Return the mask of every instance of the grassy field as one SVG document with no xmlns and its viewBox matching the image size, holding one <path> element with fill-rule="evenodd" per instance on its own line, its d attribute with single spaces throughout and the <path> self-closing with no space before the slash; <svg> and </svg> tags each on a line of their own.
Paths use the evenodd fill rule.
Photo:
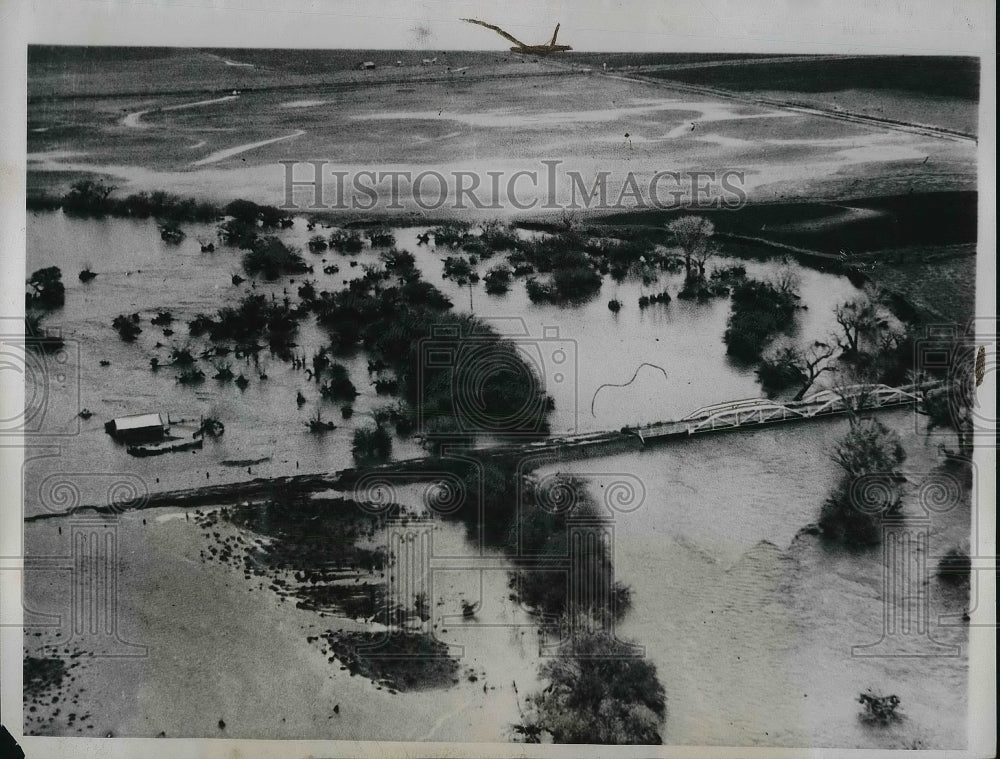
<svg viewBox="0 0 1000 759">
<path fill-rule="evenodd" d="M 902 296 L 917 312 L 924 324 L 956 324 L 962 327 L 968 324 L 975 314 L 976 278 L 976 258 L 974 246 L 965 245 L 948 248 L 924 249 L 908 249 L 888 252 L 894 260 L 898 259 L 903 261 L 879 267 L 872 276 L 874 282 Z"/>
<path fill-rule="evenodd" d="M 674 81 L 718 88 L 828 110 L 856 113 L 872 117 L 946 128 L 972 134 L 978 133 L 979 65 L 978 59 L 964 57 L 885 56 L 848 56 L 803 60 L 791 57 L 786 61 L 763 60 L 744 65 L 715 60 L 700 66 L 690 65 L 648 72 L 653 75 Z"/>
</svg>

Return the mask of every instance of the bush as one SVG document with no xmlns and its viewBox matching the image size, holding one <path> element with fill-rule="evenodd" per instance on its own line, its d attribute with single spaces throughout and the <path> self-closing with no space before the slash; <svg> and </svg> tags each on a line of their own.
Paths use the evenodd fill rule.
<svg viewBox="0 0 1000 759">
<path fill-rule="evenodd" d="M 61 198 L 60 203 L 66 213 L 76 215 L 103 216 L 109 215 L 122 217 L 143 218 L 153 217 L 174 222 L 195 221 L 207 222 L 217 219 L 220 214 L 219 209 L 210 203 L 197 201 L 193 198 L 185 198 L 162 191 L 134 193 L 123 198 L 112 198 L 114 188 L 100 180 L 85 179 L 73 183 L 70 190 Z"/>
<path fill-rule="evenodd" d="M 555 270 L 548 282 L 541 282 L 533 278 L 526 281 L 526 288 L 530 300 L 535 303 L 576 303 L 584 301 L 592 297 L 601 289 L 602 279 L 598 273 L 588 266 L 577 267 Z"/>
<path fill-rule="evenodd" d="M 309 270 L 303 258 L 295 251 L 284 244 L 278 237 L 268 236 L 254 242 L 249 253 L 244 256 L 243 265 L 246 272 L 252 276 L 259 274 L 268 280 L 274 280 L 283 275 L 304 273 Z"/>
<path fill-rule="evenodd" d="M 133 342 L 142 331 L 139 325 L 139 318 L 136 313 L 130 316 L 124 315 L 120 315 L 115 318 L 112 323 L 113 328 L 117 331 L 121 339 L 126 342 Z"/>
<path fill-rule="evenodd" d="M 243 223 L 254 226 L 259 226 L 264 229 L 272 229 L 291 226 L 292 218 L 284 211 L 274 206 L 260 205 L 248 200 L 238 199 L 228 203 L 224 210 L 226 215 L 233 217 Z"/>
<path fill-rule="evenodd" d="M 392 446 L 392 439 L 390 434 L 380 423 L 369 426 L 355 428 L 353 435 L 352 452 L 357 463 L 362 464 L 388 460 L 391 454 Z"/>
<path fill-rule="evenodd" d="M 282 352 L 286 350 L 298 326 L 298 320 L 306 315 L 307 311 L 293 308 L 287 300 L 280 302 L 260 294 L 247 294 L 236 307 L 223 307 L 217 313 L 215 319 L 203 314 L 198 315 L 189 324 L 190 335 L 195 336 L 208 332 L 213 342 L 234 341 L 249 348 L 263 337 L 273 349 Z"/>
<path fill-rule="evenodd" d="M 173 364 L 180 366 L 188 366 L 195 363 L 195 359 L 189 348 L 177 348 L 175 347 L 171 349 L 171 360 Z"/>
<path fill-rule="evenodd" d="M 177 378 L 178 382 L 185 385 L 199 384 L 203 382 L 205 378 L 203 371 L 199 368 L 195 367 L 189 367 L 181 372 Z"/>
<path fill-rule="evenodd" d="M 755 280 L 746 280 L 735 287 L 732 296 L 732 309 L 724 336 L 728 354 L 745 361 L 757 361 L 774 335 L 788 328 L 798 306 L 798 295 L 789 288 L 780 288 L 768 283 Z"/>
<path fill-rule="evenodd" d="M 895 475 L 895 468 L 907 458 L 898 435 L 877 421 L 869 419 L 854 422 L 845 438 L 836 445 L 833 458 L 844 471 L 844 475 L 822 507 L 819 525 L 825 537 L 856 545 L 872 545 L 880 542 L 883 518 L 898 513 L 900 506 L 900 486 Z"/>
<path fill-rule="evenodd" d="M 367 236 L 372 247 L 390 247 L 394 245 L 396 240 L 394 235 L 388 228 L 376 228 L 368 231 Z"/>
<path fill-rule="evenodd" d="M 343 230 L 339 230 L 330 235 L 329 241 L 329 246 L 341 253 L 359 253 L 363 248 L 363 242 L 360 236 L 355 232 L 348 232 Z"/>
<path fill-rule="evenodd" d="M 65 302 L 65 288 L 62 281 L 61 271 L 58 267 L 52 266 L 37 270 L 26 280 L 26 284 L 31 288 L 31 292 L 26 293 L 25 297 L 26 303 L 26 309 L 33 309 L 50 310 L 63 306 Z"/>
<path fill-rule="evenodd" d="M 176 245 L 183 241 L 186 236 L 184 232 L 176 220 L 169 220 L 159 225 L 160 236 L 162 240 L 170 244 Z"/>
<path fill-rule="evenodd" d="M 602 282 L 601 276 L 590 267 L 575 267 L 555 270 L 552 276 L 552 281 L 560 300 L 572 302 L 583 301 L 593 296 L 600 290 Z"/>
<path fill-rule="evenodd" d="M 554 743 L 581 743 L 611 745 L 630 744 L 654 745 L 662 743 L 660 729 L 666 715 L 666 695 L 654 665 L 645 659 L 636 657 L 632 649 L 609 632 L 572 630 L 570 639 L 560 647 L 559 654 L 541 666 L 540 675 L 551 684 L 532 697 L 530 709 L 523 723 L 514 727 L 529 742 L 538 742 L 546 732 Z"/>
<path fill-rule="evenodd" d="M 419 278 L 419 273 L 416 266 L 416 260 L 413 254 L 405 250 L 398 250 L 394 248 L 381 254 L 387 272 L 391 272 L 401 277 L 408 278 Z"/>
<path fill-rule="evenodd" d="M 453 280 L 460 285 L 464 285 L 471 281 L 478 281 L 478 275 L 476 275 L 470 263 L 465 257 L 459 256 L 447 256 L 444 261 L 444 265 L 443 274 L 444 278 Z"/>
<path fill-rule="evenodd" d="M 221 223 L 218 228 L 218 237 L 224 244 L 242 249 L 251 249 L 259 238 L 259 230 L 256 222 L 238 218 L 232 218 Z"/>
<path fill-rule="evenodd" d="M 485 288 L 487 293 L 496 295 L 508 293 L 512 279 L 513 273 L 511 269 L 504 265 L 497 265 L 489 270 L 484 279 Z"/>
<path fill-rule="evenodd" d="M 459 222 L 451 222 L 435 228 L 431 230 L 434 240 L 435 246 L 457 247 L 470 239 L 471 235 L 468 233 L 469 225 Z"/>
<path fill-rule="evenodd" d="M 100 180 L 82 179 L 73 183 L 70 190 L 64 195 L 62 202 L 63 209 L 67 214 L 80 215 L 102 215 L 110 213 L 114 206 L 110 196 L 115 188 Z"/>
<path fill-rule="evenodd" d="M 331 379 L 320 387 L 321 394 L 326 398 L 342 401 L 352 401 L 358 394 L 355 386 L 351 380 L 347 369 L 340 363 L 333 362 L 329 366 L 327 371 Z"/>
<path fill-rule="evenodd" d="M 885 726 L 902 718 L 896 713 L 901 700 L 895 695 L 879 696 L 870 691 L 860 694 L 858 700 L 864 707 L 864 711 L 860 716 L 863 721 Z"/>
<path fill-rule="evenodd" d="M 478 239 L 489 251 L 514 250 L 520 241 L 513 228 L 498 221 L 494 220 L 481 225 L 481 234 Z"/>
<path fill-rule="evenodd" d="M 651 305 L 660 304 L 668 304 L 671 300 L 671 296 L 667 290 L 663 290 L 662 292 L 647 296 L 640 296 L 638 303 L 640 309 L 645 309 Z"/>
</svg>

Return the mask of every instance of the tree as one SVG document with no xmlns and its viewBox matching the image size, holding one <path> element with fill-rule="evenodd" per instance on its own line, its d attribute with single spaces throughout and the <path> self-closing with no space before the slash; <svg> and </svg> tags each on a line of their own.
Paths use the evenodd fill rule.
<svg viewBox="0 0 1000 759">
<path fill-rule="evenodd" d="M 760 366 L 756 369 L 756 373 L 766 393 L 771 396 L 791 386 L 804 381 L 805 375 L 802 366 L 802 356 L 801 351 L 798 347 L 791 345 L 779 345 L 769 350 L 767 354 L 762 357 Z"/>
<path fill-rule="evenodd" d="M 727 348 L 727 353 L 743 361 L 759 361 L 762 353 L 776 333 L 789 329 L 798 306 L 798 296 L 788 283 L 776 285 L 747 278 L 732 290 L 731 311 L 723 338 Z"/>
<path fill-rule="evenodd" d="M 831 361 L 837 354 L 837 346 L 820 341 L 814 341 L 801 355 L 801 366 L 804 376 L 802 385 L 794 398 L 797 401 L 801 400 L 823 372 L 830 371 L 834 368 Z"/>
<path fill-rule="evenodd" d="M 880 315 L 876 304 L 866 297 L 862 297 L 847 301 L 835 307 L 834 312 L 835 318 L 841 329 L 839 340 L 842 349 L 848 357 L 856 357 L 860 354 L 863 339 L 876 336 L 880 330 L 889 328 L 888 322 Z"/>
<path fill-rule="evenodd" d="M 353 435 L 352 452 L 356 462 L 361 465 L 380 462 L 388 460 L 391 454 L 392 446 L 392 439 L 390 433 L 380 424 L 355 428 Z"/>
<path fill-rule="evenodd" d="M 974 409 L 976 405 L 976 385 L 979 360 L 976 347 L 971 341 L 958 340 L 951 345 L 949 351 L 951 360 L 948 374 L 944 386 L 923 391 L 922 409 L 929 417 L 929 430 L 936 428 L 949 428 L 956 432 L 959 456 L 971 459 L 973 451 L 973 441 L 975 428 Z"/>
<path fill-rule="evenodd" d="M 866 419 L 852 424 L 847 434 L 835 447 L 832 455 L 835 462 L 852 478 L 874 473 L 891 474 L 895 472 L 895 468 L 907 458 L 898 434 L 874 419 Z"/>
<path fill-rule="evenodd" d="M 693 264 L 697 267 L 697 277 L 704 277 L 706 262 L 716 252 L 711 240 L 714 234 L 714 225 L 710 220 L 696 216 L 684 216 L 669 223 L 667 228 L 683 251 L 686 278 L 691 278 Z"/>
<path fill-rule="evenodd" d="M 99 214 L 108 212 L 111 207 L 110 195 L 114 191 L 114 187 L 100 180 L 82 179 L 73 183 L 70 190 L 63 198 L 63 208 L 67 213 L 88 214 Z"/>
<path fill-rule="evenodd" d="M 823 372 L 834 370 L 831 360 L 837 353 L 837 346 L 820 341 L 814 341 L 807 349 L 786 345 L 777 347 L 764 357 L 756 372 L 766 392 L 773 393 L 798 383 L 799 389 L 794 397 L 795 402 L 801 400 Z"/>
<path fill-rule="evenodd" d="M 637 658 L 626 644 L 616 639 L 611 632 L 597 630 L 592 632 L 578 630 L 572 632 L 570 640 L 563 644 L 557 656 L 542 665 L 539 674 L 550 682 L 543 691 L 534 695 L 523 723 L 514 727 L 529 742 L 536 742 L 547 732 L 555 743 L 630 744 L 656 745 L 662 742 L 660 730 L 667 711 L 664 686 L 659 682 L 655 665 L 643 658 Z"/>
<path fill-rule="evenodd" d="M 899 512 L 901 494 L 896 469 L 906 458 L 899 436 L 874 419 L 852 419 L 848 433 L 835 447 L 831 457 L 843 470 L 843 477 L 823 505 L 820 518 L 820 526 L 825 536 L 852 544 L 867 545 L 878 543 L 881 538 L 881 525 L 884 517 Z"/>
<path fill-rule="evenodd" d="M 49 310 L 63 306 L 65 302 L 65 288 L 62 282 L 61 270 L 57 267 L 53 266 L 37 270 L 26 280 L 26 284 L 31 288 L 32 292 L 26 294 L 26 309 L 35 308 Z"/>
</svg>

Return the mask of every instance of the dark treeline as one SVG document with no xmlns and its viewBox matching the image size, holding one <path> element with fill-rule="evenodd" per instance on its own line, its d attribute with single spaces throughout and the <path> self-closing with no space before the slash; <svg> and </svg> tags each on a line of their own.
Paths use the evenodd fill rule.
<svg viewBox="0 0 1000 759">
<path fill-rule="evenodd" d="M 519 724 L 512 726 L 516 739 L 534 743 L 546 739 L 561 743 L 660 744 L 661 727 L 666 714 L 666 696 L 654 665 L 614 635 L 614 621 L 622 618 L 631 606 L 630 589 L 615 579 L 613 557 L 604 541 L 585 542 L 584 560 L 570 563 L 571 530 L 594 530 L 611 518 L 610 512 L 593 500 L 583 480 L 560 475 L 541 477 L 519 471 L 517 465 L 443 458 L 438 462 L 462 481 L 463 501 L 446 518 L 461 519 L 471 538 L 504 551 L 515 565 L 509 580 L 512 597 L 533 612 L 546 635 L 560 638 L 558 654 L 539 671 L 548 686 L 526 697 Z M 589 595 L 573 595 L 572 587 L 591 589 Z"/>
<path fill-rule="evenodd" d="M 185 222 L 209 223 L 227 218 L 218 231 L 222 241 L 235 247 L 250 248 L 253 241 L 263 232 L 291 226 L 292 218 L 288 212 L 274 206 L 258 204 L 248 200 L 237 199 L 223 206 L 189 197 L 184 197 L 161 190 L 116 196 L 115 187 L 99 179 L 82 179 L 73 183 L 68 191 L 60 196 L 42 194 L 32 195 L 27 198 L 27 208 L 34 210 L 53 210 L 61 208 L 67 214 L 89 217 L 153 218 L 173 226 Z"/>
</svg>

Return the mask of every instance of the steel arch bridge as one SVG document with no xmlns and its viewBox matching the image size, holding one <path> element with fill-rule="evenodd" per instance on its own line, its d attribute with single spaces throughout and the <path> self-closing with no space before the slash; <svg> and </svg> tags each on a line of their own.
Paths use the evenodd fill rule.
<svg viewBox="0 0 1000 759">
<path fill-rule="evenodd" d="M 798 401 L 783 402 L 762 398 L 738 400 L 704 406 L 677 421 L 657 423 L 628 431 L 639 437 L 642 443 L 660 438 L 767 425 L 790 421 L 799 421 L 859 411 L 868 411 L 912 405 L 921 400 L 921 387 L 914 385 L 899 387 L 860 384 L 834 390 L 821 390 Z"/>
</svg>

